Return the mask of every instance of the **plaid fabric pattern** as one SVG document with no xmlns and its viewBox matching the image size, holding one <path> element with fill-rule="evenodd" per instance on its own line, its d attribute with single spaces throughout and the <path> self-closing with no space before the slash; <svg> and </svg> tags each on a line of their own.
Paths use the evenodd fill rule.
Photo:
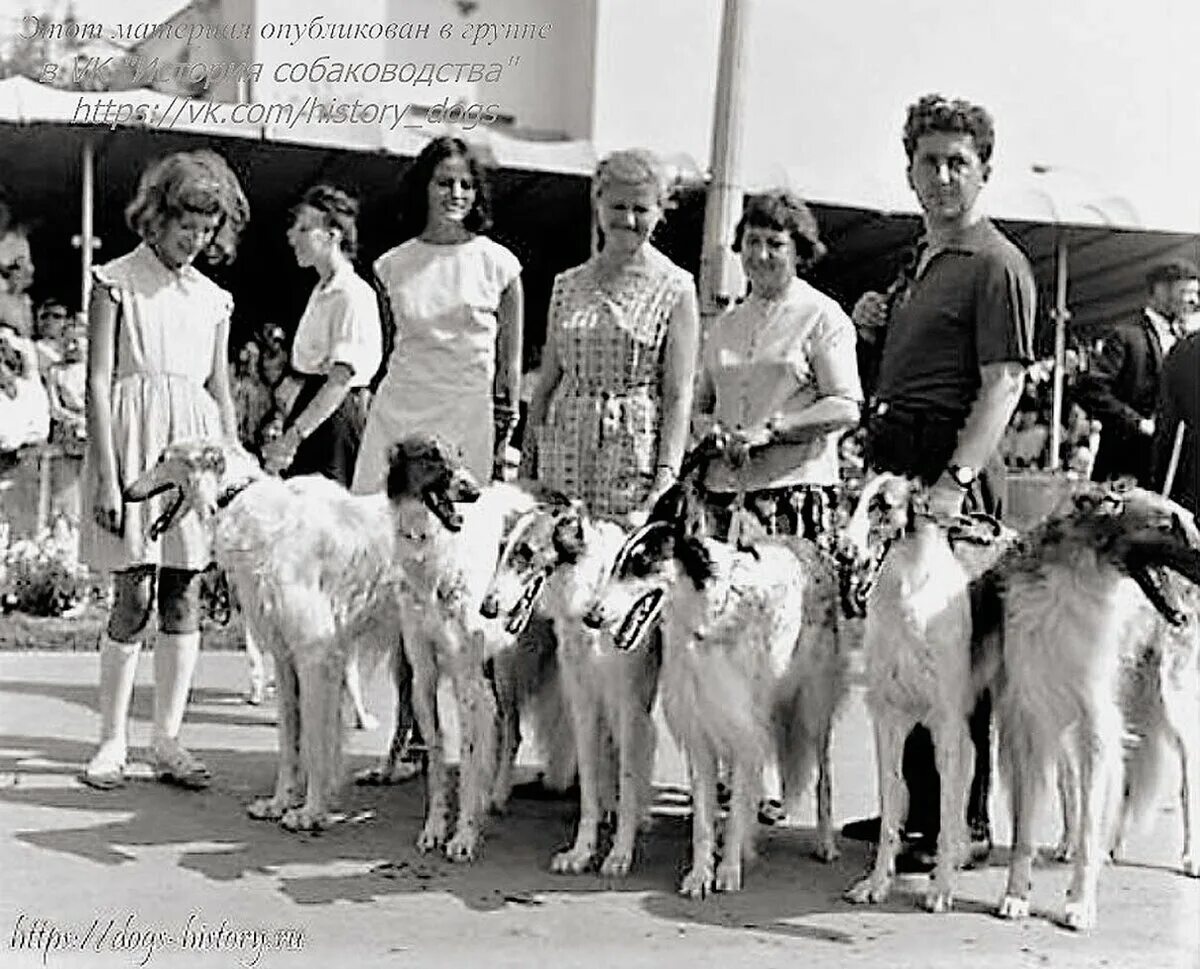
<svg viewBox="0 0 1200 969">
<path fill-rule="evenodd" d="M 591 513 L 603 516 L 625 515 L 644 504 L 653 482 L 659 439 L 664 347 L 670 315 L 685 287 L 693 286 L 691 275 L 654 250 L 647 265 L 625 272 L 615 284 L 599 280 L 594 260 L 561 274 L 554 283 L 548 325 L 552 330 L 563 376 L 538 435 L 538 478 L 551 488 L 584 501 Z"/>
</svg>

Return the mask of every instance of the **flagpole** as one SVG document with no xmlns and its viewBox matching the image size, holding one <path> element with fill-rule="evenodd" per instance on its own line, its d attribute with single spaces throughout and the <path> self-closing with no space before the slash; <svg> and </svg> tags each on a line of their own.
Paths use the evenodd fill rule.
<svg viewBox="0 0 1200 969">
<path fill-rule="evenodd" d="M 703 332 L 728 303 L 741 294 L 735 290 L 740 277 L 729 247 L 742 207 L 744 193 L 742 163 L 747 55 L 747 24 L 752 0 L 724 0 L 721 30 L 712 140 L 710 156 L 710 178 L 706 202 L 700 277 L 700 308 Z"/>
</svg>

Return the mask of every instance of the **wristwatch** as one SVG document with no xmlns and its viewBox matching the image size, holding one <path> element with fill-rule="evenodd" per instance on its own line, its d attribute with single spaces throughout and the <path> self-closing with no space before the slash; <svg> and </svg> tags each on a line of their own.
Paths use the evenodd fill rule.
<svg viewBox="0 0 1200 969">
<path fill-rule="evenodd" d="M 948 466 L 947 470 L 951 477 L 958 486 L 965 491 L 969 490 L 973 485 L 977 479 L 978 473 L 973 467 L 952 464 Z"/>
</svg>

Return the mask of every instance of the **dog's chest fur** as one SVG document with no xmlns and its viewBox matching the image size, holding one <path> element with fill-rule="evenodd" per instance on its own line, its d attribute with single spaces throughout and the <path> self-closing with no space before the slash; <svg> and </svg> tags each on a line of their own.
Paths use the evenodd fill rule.
<svg viewBox="0 0 1200 969">
<path fill-rule="evenodd" d="M 971 694 L 970 657 L 971 622 L 968 576 L 945 539 L 930 525 L 895 543 L 886 555 L 870 595 L 864 634 L 868 691 L 873 707 L 899 709 L 923 722 L 934 710 L 968 708 Z"/>
</svg>

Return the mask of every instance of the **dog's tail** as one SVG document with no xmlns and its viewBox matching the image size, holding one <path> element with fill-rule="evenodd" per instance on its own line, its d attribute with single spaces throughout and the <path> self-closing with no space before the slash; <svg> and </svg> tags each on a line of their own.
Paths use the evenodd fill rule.
<svg viewBox="0 0 1200 969">
<path fill-rule="evenodd" d="M 1149 822 L 1152 810 L 1164 788 L 1172 745 L 1171 730 L 1162 704 L 1160 680 L 1156 671 L 1145 671 L 1130 678 L 1124 706 L 1127 712 L 1128 728 L 1124 786 L 1117 839 L 1123 841 L 1143 830 Z"/>
</svg>

